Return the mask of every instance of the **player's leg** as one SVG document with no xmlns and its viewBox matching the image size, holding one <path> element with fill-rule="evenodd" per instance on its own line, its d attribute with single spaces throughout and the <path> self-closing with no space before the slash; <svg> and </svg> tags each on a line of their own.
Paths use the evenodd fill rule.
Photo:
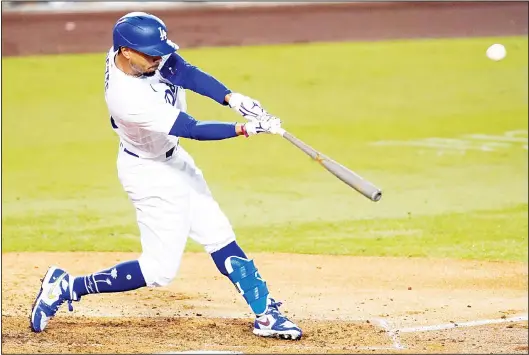
<svg viewBox="0 0 529 355">
<path fill-rule="evenodd" d="M 86 276 L 78 277 L 74 277 L 64 270 L 56 266 L 49 267 L 42 281 L 41 288 L 37 297 L 33 305 L 30 320 L 31 329 L 36 332 L 40 332 L 46 327 L 49 320 L 54 316 L 58 309 L 64 302 L 68 302 L 70 311 L 74 310 L 70 302 L 80 300 L 81 296 L 91 293 L 123 292 L 146 286 L 144 278 L 137 260 L 133 260 L 118 264 L 109 269 L 100 271 Z"/>
<path fill-rule="evenodd" d="M 154 162 L 144 162 L 151 166 L 133 166 L 139 162 L 129 161 L 130 166 L 120 166 L 120 179 L 136 209 L 137 219 L 141 237 L 142 253 L 138 260 L 132 260 L 120 263 L 107 269 L 84 276 L 74 277 L 64 270 L 54 266 L 49 269 L 43 280 L 40 291 L 34 303 L 30 319 L 31 329 L 36 332 L 41 332 L 63 303 L 68 302 L 72 311 L 71 302 L 80 300 L 82 296 L 89 294 L 123 292 L 147 286 L 164 286 L 170 283 L 176 275 L 185 246 L 190 225 L 189 214 L 189 188 L 175 173 Z M 149 186 L 145 177 L 146 173 L 151 176 L 157 176 L 156 186 Z M 126 160 L 137 159 L 124 157 Z"/>
<path fill-rule="evenodd" d="M 279 312 L 279 306 L 282 304 L 271 297 L 265 280 L 260 274 L 253 260 L 248 257 L 237 243 L 232 232 L 221 232 L 229 228 L 224 215 L 214 200 L 203 195 L 193 197 L 193 209 L 197 212 L 192 219 L 192 224 L 190 237 L 203 245 L 205 249 L 211 256 L 219 271 L 229 279 L 235 286 L 256 316 L 253 333 L 260 336 L 269 337 L 276 337 L 296 340 L 302 337 L 302 330 Z"/>
<path fill-rule="evenodd" d="M 204 246 L 205 250 L 210 254 L 219 271 L 229 279 L 235 286 L 256 316 L 254 324 L 254 334 L 267 337 L 278 337 L 286 339 L 300 339 L 302 335 L 301 329 L 280 313 L 279 308 L 282 302 L 277 302 L 270 296 L 266 281 L 262 278 L 253 261 L 244 252 L 237 243 L 233 229 L 228 219 L 212 196 L 200 170 L 194 167 L 191 201 L 191 228 L 190 237 Z M 195 166 L 190 157 L 190 166 Z"/>
<path fill-rule="evenodd" d="M 179 268 L 181 259 L 185 246 L 190 227 L 189 212 L 189 198 L 186 193 L 180 196 L 172 192 L 167 192 L 164 197 L 163 190 L 153 196 L 151 191 L 147 197 L 145 193 L 139 198 L 133 200 L 136 209 L 137 219 L 141 237 L 142 253 L 139 259 L 121 263 L 109 269 L 88 275 L 74 278 L 72 293 L 74 300 L 88 294 L 120 292 L 134 290 L 146 286 L 159 287 L 168 285 L 175 277 Z"/>
</svg>

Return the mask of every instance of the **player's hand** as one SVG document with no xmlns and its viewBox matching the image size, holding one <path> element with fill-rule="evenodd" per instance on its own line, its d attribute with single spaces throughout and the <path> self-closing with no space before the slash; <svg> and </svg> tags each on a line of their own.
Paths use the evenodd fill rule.
<svg viewBox="0 0 529 355">
<path fill-rule="evenodd" d="M 237 93 L 231 93 L 231 95 L 228 103 L 229 107 L 249 121 L 255 121 L 260 119 L 264 119 L 267 113 L 262 107 L 260 102 L 247 96 Z"/>
<path fill-rule="evenodd" d="M 268 134 L 277 134 L 281 135 L 285 132 L 281 125 L 281 120 L 274 116 L 267 114 L 259 116 L 254 120 L 246 123 L 242 126 L 244 135 L 248 137 L 249 136 L 255 135 L 263 133 Z"/>
</svg>

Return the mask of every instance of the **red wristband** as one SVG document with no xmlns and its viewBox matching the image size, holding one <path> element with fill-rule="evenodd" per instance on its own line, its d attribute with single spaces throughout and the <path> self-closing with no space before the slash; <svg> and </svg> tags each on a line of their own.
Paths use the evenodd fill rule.
<svg viewBox="0 0 529 355">
<path fill-rule="evenodd" d="M 246 124 L 242 124 L 241 126 L 241 130 L 244 136 L 247 137 L 249 136 L 246 130 L 245 125 Z"/>
</svg>

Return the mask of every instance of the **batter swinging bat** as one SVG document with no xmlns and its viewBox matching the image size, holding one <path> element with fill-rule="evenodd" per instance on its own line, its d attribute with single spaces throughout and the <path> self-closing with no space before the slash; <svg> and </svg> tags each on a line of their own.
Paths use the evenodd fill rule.
<svg viewBox="0 0 529 355">
<path fill-rule="evenodd" d="M 283 129 L 280 134 L 287 140 L 319 163 L 332 174 L 357 191 L 366 197 L 375 202 L 380 200 L 382 196 L 381 190 L 368 181 L 344 166 L 322 154 L 310 146 Z"/>
</svg>

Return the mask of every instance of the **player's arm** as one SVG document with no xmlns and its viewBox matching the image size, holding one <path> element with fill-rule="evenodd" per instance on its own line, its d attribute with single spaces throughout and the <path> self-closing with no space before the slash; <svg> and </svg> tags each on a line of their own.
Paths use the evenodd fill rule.
<svg viewBox="0 0 529 355">
<path fill-rule="evenodd" d="M 175 52 L 171 54 L 165 62 L 160 70 L 161 76 L 169 81 L 173 84 L 193 91 L 199 94 L 210 98 L 222 105 L 229 105 L 225 98 L 232 92 L 224 84 L 210 74 L 187 62 L 185 59 Z"/>
<path fill-rule="evenodd" d="M 208 97 L 225 106 L 227 105 L 243 117 L 249 120 L 255 120 L 268 114 L 262 107 L 260 102 L 244 95 L 232 92 L 227 86 L 213 76 L 188 62 L 181 56 L 175 52 L 171 54 L 160 69 L 161 76 L 173 84 L 195 92 L 201 95 Z"/>
<path fill-rule="evenodd" d="M 126 115 L 120 114 L 123 119 L 118 125 L 132 125 L 146 130 L 189 139 L 204 141 L 228 139 L 242 135 L 248 136 L 263 133 L 279 133 L 281 126 L 281 121 L 277 118 L 269 115 L 263 118 L 259 121 L 252 121 L 245 123 L 232 123 L 216 121 L 201 121 L 197 120 L 187 113 L 182 111 L 168 103 L 161 100 L 147 91 L 144 94 L 143 100 L 127 98 L 127 105 L 115 105 L 118 107 L 128 107 L 128 112 Z M 153 100 L 145 100 L 150 94 Z"/>
<path fill-rule="evenodd" d="M 214 121 L 198 121 L 188 114 L 184 112 L 180 112 L 169 132 L 170 135 L 202 141 L 221 140 L 231 138 L 242 135 L 247 136 L 263 133 L 279 133 L 280 125 L 280 120 L 269 115 L 268 120 L 263 120 L 244 123 L 230 123 Z"/>
</svg>

